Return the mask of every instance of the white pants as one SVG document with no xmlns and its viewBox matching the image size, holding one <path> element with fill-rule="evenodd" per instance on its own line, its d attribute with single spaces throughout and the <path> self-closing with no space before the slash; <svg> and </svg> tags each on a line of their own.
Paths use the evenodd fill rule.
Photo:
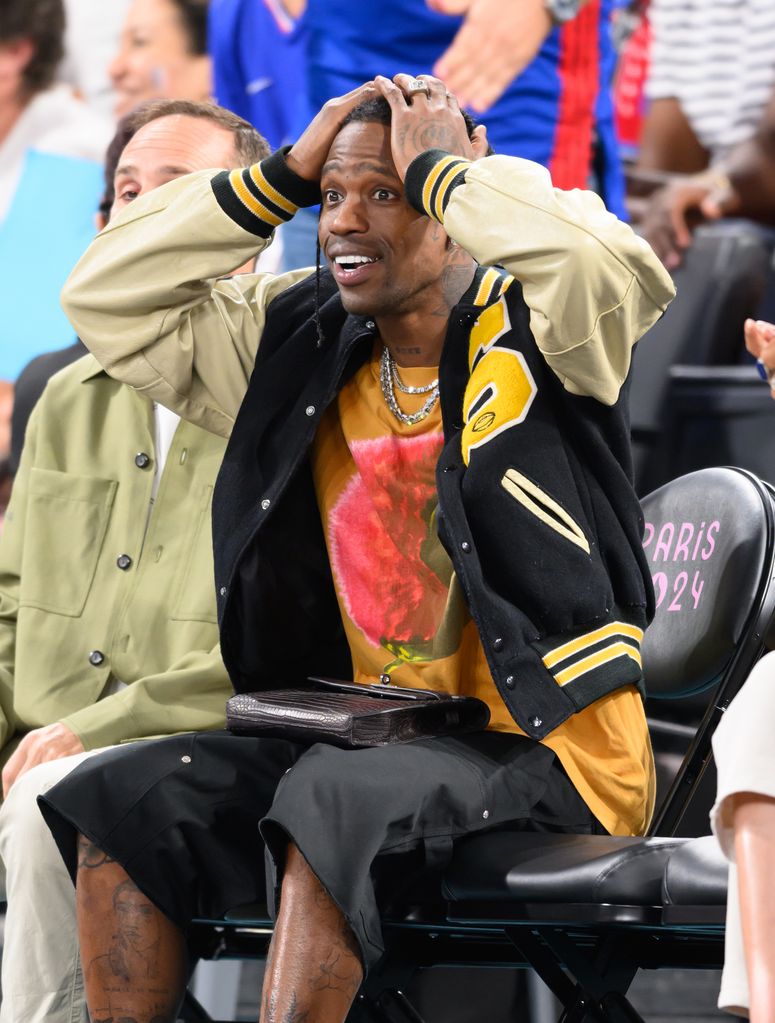
<svg viewBox="0 0 775 1023">
<path fill-rule="evenodd" d="M 775 745 L 773 741 L 773 724 L 775 720 L 775 652 L 771 652 L 759 661 L 724 715 L 712 739 L 718 777 L 716 802 L 711 812 L 711 824 L 722 850 L 730 862 L 725 941 L 725 959 L 718 1007 L 739 1015 L 748 1015 L 749 989 L 741 926 L 737 867 L 734 860 L 734 833 L 732 825 L 732 797 L 748 791 L 775 799 Z"/>
<path fill-rule="evenodd" d="M 56 784 L 85 759 L 99 752 L 95 750 L 38 765 L 16 781 L 0 811 L 0 857 L 5 864 L 8 907 L 6 918 L 2 957 L 2 1003 L 0 1007 L 0 1023 L 81 1023 L 88 1020 L 86 1009 L 76 930 L 74 887 L 36 802 L 36 797 Z"/>
</svg>

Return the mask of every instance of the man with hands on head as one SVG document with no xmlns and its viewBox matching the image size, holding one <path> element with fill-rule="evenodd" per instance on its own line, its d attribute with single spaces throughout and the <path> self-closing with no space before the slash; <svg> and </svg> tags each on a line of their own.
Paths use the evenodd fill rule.
<svg viewBox="0 0 775 1023">
<path fill-rule="evenodd" d="M 669 278 L 649 248 L 589 193 L 555 191 L 545 169 L 528 161 L 489 155 L 484 128 L 471 130 L 440 80 L 382 77 L 326 104 L 294 146 L 241 171 L 196 173 L 136 201 L 86 253 L 67 286 L 63 301 L 81 336 L 112 374 L 230 440 L 213 497 L 213 535 L 222 655 L 238 692 L 296 684 L 315 674 L 480 696 L 490 707 L 490 726 L 484 732 L 357 750 L 216 733 L 168 739 L 95 757 L 40 801 L 76 884 L 82 956 L 92 1017 L 173 1020 L 186 974 L 185 931 L 190 919 L 270 895 L 277 921 L 265 978 L 261 1019 L 344 1020 L 363 976 L 383 952 L 379 915 L 398 882 L 427 862 L 443 866 L 456 838 L 508 822 L 525 828 L 637 834 L 647 827 L 653 804 L 653 765 L 642 704 L 639 640 L 654 608 L 641 543 L 642 516 L 631 485 L 626 400 L 631 348 L 673 297 Z M 320 203 L 321 272 L 224 279 L 302 205 Z M 117 933 L 113 897 L 130 884 L 142 894 L 157 954 L 153 982 L 139 971 L 111 985 L 98 968 Z"/>
</svg>

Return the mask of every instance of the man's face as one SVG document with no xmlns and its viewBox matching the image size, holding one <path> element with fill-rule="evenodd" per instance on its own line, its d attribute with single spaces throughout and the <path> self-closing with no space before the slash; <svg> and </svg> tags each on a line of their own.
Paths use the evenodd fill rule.
<svg viewBox="0 0 775 1023">
<path fill-rule="evenodd" d="M 319 231 L 321 249 L 339 288 L 344 306 L 349 312 L 377 317 L 437 310 L 442 304 L 442 272 L 446 260 L 447 236 L 437 223 L 417 213 L 407 202 L 391 156 L 389 128 L 377 123 L 353 122 L 340 131 L 331 147 L 321 177 L 322 204 Z"/>
<path fill-rule="evenodd" d="M 114 176 L 115 198 L 111 211 L 112 218 L 137 197 L 169 181 L 194 171 L 213 168 L 234 167 L 237 163 L 232 132 L 207 119 L 181 115 L 172 115 L 154 120 L 137 131 L 123 151 Z"/>
</svg>

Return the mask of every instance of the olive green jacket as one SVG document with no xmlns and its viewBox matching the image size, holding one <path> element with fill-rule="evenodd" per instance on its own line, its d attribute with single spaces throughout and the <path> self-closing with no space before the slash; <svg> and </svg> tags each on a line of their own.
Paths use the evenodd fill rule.
<svg viewBox="0 0 775 1023">
<path fill-rule="evenodd" d="M 87 750 L 135 738 L 223 726 L 225 701 L 232 691 L 219 652 L 211 549 L 210 508 L 212 488 L 225 446 L 223 440 L 183 421 L 176 430 L 149 518 L 155 459 L 153 403 L 109 377 L 89 355 L 53 376 L 30 419 L 24 451 L 0 541 L 0 748 L 19 733 L 60 720 L 76 733 Z M 116 679 L 127 687 L 99 699 Z"/>
</svg>

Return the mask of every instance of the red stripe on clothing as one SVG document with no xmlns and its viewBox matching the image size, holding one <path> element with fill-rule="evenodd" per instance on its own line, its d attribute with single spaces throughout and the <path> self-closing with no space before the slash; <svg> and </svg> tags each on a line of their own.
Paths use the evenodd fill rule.
<svg viewBox="0 0 775 1023">
<path fill-rule="evenodd" d="M 555 134 L 555 143 L 549 169 L 555 186 L 562 189 L 587 188 L 591 168 L 594 131 L 594 112 L 599 86 L 599 62 L 600 0 L 591 0 L 574 19 L 561 28 L 559 68 L 560 90 L 559 113 Z"/>
</svg>

